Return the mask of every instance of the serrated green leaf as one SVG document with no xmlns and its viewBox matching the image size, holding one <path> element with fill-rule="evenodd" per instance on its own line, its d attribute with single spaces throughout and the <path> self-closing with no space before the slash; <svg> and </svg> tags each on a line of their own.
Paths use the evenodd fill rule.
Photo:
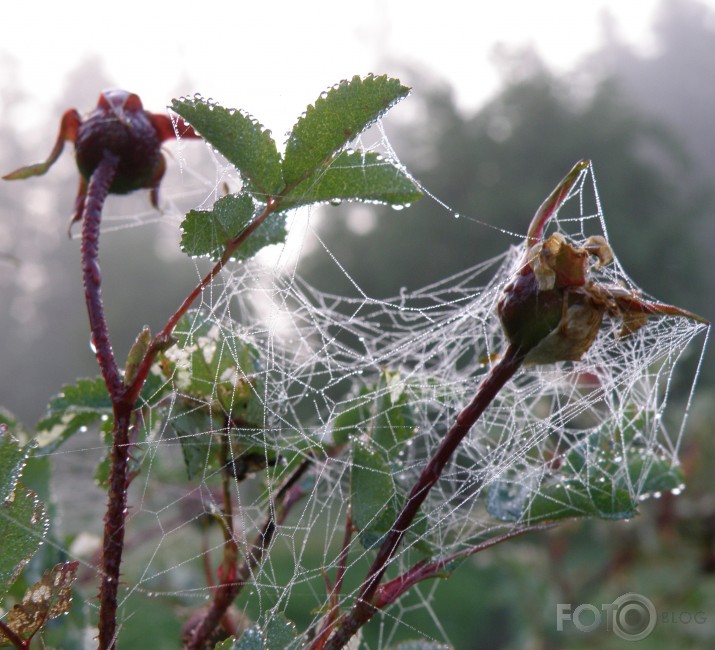
<svg viewBox="0 0 715 650">
<path fill-rule="evenodd" d="M 657 458 L 643 454 L 638 454 L 628 459 L 628 472 L 630 483 L 643 498 L 650 495 L 670 492 L 681 489 L 685 483 L 685 476 L 681 466 L 674 466 L 670 460 Z"/>
<path fill-rule="evenodd" d="M 13 494 L 23 470 L 33 448 L 33 445 L 21 446 L 15 439 L 10 432 L 0 429 L 0 502 L 3 502 Z"/>
<path fill-rule="evenodd" d="M 208 255 L 212 260 L 218 260 L 223 256 L 227 244 L 238 236 L 250 223 L 254 215 L 255 206 L 250 195 L 244 193 L 237 195 L 228 195 L 218 200 L 210 210 L 193 210 L 188 213 L 182 224 L 183 233 L 181 243 L 182 250 L 190 256 Z M 240 246 L 231 255 L 230 260 L 248 260 L 267 245 L 284 243 L 286 235 L 285 215 L 272 214 L 263 221 Z"/>
<path fill-rule="evenodd" d="M 172 109 L 189 123 L 209 143 L 237 168 L 243 178 L 255 186 L 258 191 L 267 197 L 280 193 L 284 186 L 279 153 L 270 132 L 244 113 L 209 103 L 202 99 L 182 99 L 172 101 Z"/>
<path fill-rule="evenodd" d="M 230 329 L 208 318 L 203 312 L 191 311 L 180 320 L 175 330 L 176 345 L 162 353 L 166 364 L 171 370 L 176 388 L 212 408 L 220 407 L 238 426 L 257 429 L 262 427 L 264 414 L 263 395 L 265 388 L 263 376 L 260 371 L 259 354 L 255 347 Z"/>
<path fill-rule="evenodd" d="M 286 650 L 299 647 L 296 639 L 297 633 L 295 625 L 280 612 L 271 616 L 270 620 L 265 624 L 263 632 L 265 643 L 265 650 Z"/>
<path fill-rule="evenodd" d="M 250 195 L 244 193 L 236 195 L 227 195 L 217 200 L 210 210 L 190 210 L 181 225 L 182 230 L 181 249 L 190 256 L 197 256 L 208 255 L 215 259 L 219 259 L 222 255 L 228 242 L 238 236 L 250 222 L 254 215 L 255 208 L 253 200 Z"/>
<path fill-rule="evenodd" d="M 410 398 L 399 372 L 383 369 L 379 379 L 375 406 L 376 410 L 376 416 L 371 437 L 388 460 L 394 457 L 394 453 L 396 446 L 409 440 L 415 434 L 415 417 L 412 411 Z"/>
<path fill-rule="evenodd" d="M 285 241 L 287 233 L 286 226 L 286 215 L 274 213 L 261 223 L 242 245 L 233 252 L 230 259 L 234 260 L 243 261 L 247 260 L 251 258 L 264 248 L 270 245 L 276 245 L 281 244 Z"/>
<path fill-rule="evenodd" d="M 40 448 L 46 453 L 50 453 L 54 451 L 64 442 L 77 432 L 81 431 L 100 420 L 102 416 L 100 412 L 87 411 L 75 413 L 69 410 L 45 418 L 38 422 L 36 439 Z"/>
<path fill-rule="evenodd" d="M 409 89 L 401 84 L 399 80 L 381 76 L 368 76 L 364 78 L 356 76 L 349 81 L 343 81 L 319 97 L 294 126 L 287 142 L 283 167 L 284 179 L 287 187 L 291 188 L 312 175 L 331 159 L 333 155 L 375 121 L 397 102 L 408 94 Z"/>
<path fill-rule="evenodd" d="M 240 638 L 233 637 L 225 640 L 215 646 L 215 650 L 289 650 L 293 649 L 298 650 L 302 645 L 296 637 L 296 629 L 294 624 L 285 617 L 281 612 L 272 616 L 263 626 L 255 625 L 244 632 Z"/>
<path fill-rule="evenodd" d="M 177 405 L 169 423 L 180 442 L 188 479 L 203 475 L 206 471 L 211 457 L 210 432 L 216 430 L 216 424 L 205 408 L 187 403 L 182 403 Z"/>
<path fill-rule="evenodd" d="M 340 412 L 335 418 L 333 422 L 332 432 L 333 440 L 337 445 L 342 445 L 346 444 L 354 437 L 366 431 L 370 424 L 372 417 L 372 407 L 374 399 L 369 389 L 364 388 L 357 397 L 350 401 L 345 409 Z"/>
<path fill-rule="evenodd" d="M 586 484 L 577 480 L 566 480 L 533 488 L 525 484 L 515 484 L 504 480 L 496 483 L 490 487 L 487 502 L 487 509 L 492 516 L 503 521 L 520 522 L 527 524 L 571 518 L 590 517 L 605 519 L 624 519 L 633 517 L 637 511 L 637 503 L 630 492 L 604 480 L 595 484 Z"/>
<path fill-rule="evenodd" d="M 381 454 L 368 448 L 362 440 L 354 440 L 352 448 L 351 478 L 350 482 L 352 519 L 355 526 L 360 533 L 359 538 L 365 548 L 373 548 L 380 544 L 385 535 L 391 528 L 399 511 L 397 506 L 396 489 L 388 464 Z"/>
<path fill-rule="evenodd" d="M 77 432 L 101 419 L 111 417 L 112 411 L 112 404 L 104 382 L 101 378 L 91 379 L 85 378 L 77 380 L 76 384 L 63 386 L 60 393 L 51 399 L 48 408 L 48 415 L 37 424 L 37 442 L 46 454 L 55 450 L 65 441 Z"/>
<path fill-rule="evenodd" d="M 112 404 L 104 382 L 101 378 L 85 378 L 77 380 L 76 384 L 63 386 L 60 393 L 51 399 L 48 408 L 48 415 L 60 413 L 71 409 L 75 412 L 87 411 L 96 412 L 111 412 Z"/>
<path fill-rule="evenodd" d="M 24 566 L 37 551 L 47 533 L 49 523 L 44 506 L 33 492 L 18 483 L 11 497 L 5 500 L 0 506 L 0 540 L 2 540 L 2 551 L 0 555 L 0 598 L 5 594 Z"/>
<path fill-rule="evenodd" d="M 334 158 L 327 167 L 321 168 L 290 191 L 280 204 L 280 209 L 285 210 L 309 204 L 342 201 L 361 201 L 399 206 L 405 206 L 421 198 L 422 193 L 406 173 L 391 162 L 384 159 L 376 153 L 359 151 L 351 152 L 343 151 Z"/>
</svg>

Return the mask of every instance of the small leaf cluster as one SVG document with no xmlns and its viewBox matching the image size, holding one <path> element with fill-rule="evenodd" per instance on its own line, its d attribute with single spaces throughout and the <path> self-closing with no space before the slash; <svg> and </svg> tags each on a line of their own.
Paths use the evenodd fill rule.
<svg viewBox="0 0 715 650">
<path fill-rule="evenodd" d="M 491 487 L 488 495 L 487 507 L 492 516 L 502 520 L 532 524 L 542 521 L 582 517 L 592 517 L 610 520 L 627 519 L 636 515 L 640 498 L 680 489 L 684 483 L 684 471 L 667 457 L 657 455 L 642 437 L 651 426 L 656 415 L 632 405 L 627 407 L 617 425 L 602 425 L 573 445 L 551 463 L 552 470 L 540 478 L 529 479 L 518 475 L 518 470 L 513 469 Z"/>
<path fill-rule="evenodd" d="M 413 411 L 414 397 L 409 384 L 398 372 L 384 368 L 375 384 L 363 388 L 334 419 L 333 438 L 337 445 L 350 445 L 351 458 L 350 487 L 352 520 L 362 545 L 369 549 L 379 546 L 402 508 L 407 495 L 395 477 L 404 465 L 404 455 L 416 431 L 415 423 L 417 419 Z M 426 519 L 418 519 L 409 532 L 423 552 L 429 553 L 429 547 L 424 538 Z"/>
<path fill-rule="evenodd" d="M 228 462 L 234 478 L 241 479 L 275 461 L 275 454 L 271 451 L 267 453 L 260 434 L 265 426 L 265 378 L 257 349 L 246 339 L 220 323 L 213 321 L 202 311 L 190 311 L 177 323 L 174 345 L 162 353 L 157 362 L 157 366 L 164 378 L 171 381 L 176 391 L 175 400 L 171 409 L 167 411 L 168 424 L 180 441 L 187 473 L 189 479 L 221 468 Z M 212 445 L 215 432 L 231 438 L 229 458 L 223 458 L 220 445 Z"/>
<path fill-rule="evenodd" d="M 225 257 L 241 260 L 249 258 L 265 246 L 281 243 L 285 237 L 285 212 L 298 207 L 328 202 L 363 201 L 403 206 L 421 198 L 421 192 L 404 170 L 373 152 L 349 149 L 348 145 L 410 91 L 395 78 L 369 75 L 341 82 L 322 94 L 303 114 L 290 132 L 283 156 L 279 151 L 271 133 L 252 117 L 242 111 L 226 108 L 197 96 L 172 101 L 172 109 L 194 128 L 208 143 L 236 168 L 243 182 L 241 192 L 222 197 L 208 210 L 191 210 L 183 223 L 182 249 L 191 256 L 207 256 L 215 260 Z"/>
</svg>

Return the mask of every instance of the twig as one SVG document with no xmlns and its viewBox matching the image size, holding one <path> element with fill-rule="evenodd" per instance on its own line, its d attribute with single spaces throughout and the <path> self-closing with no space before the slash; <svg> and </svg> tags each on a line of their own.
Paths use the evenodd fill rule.
<svg viewBox="0 0 715 650">
<path fill-rule="evenodd" d="M 337 621 L 334 633 L 324 646 L 324 650 L 338 650 L 344 646 L 360 627 L 370 620 L 378 610 L 375 601 L 375 596 L 381 581 L 405 534 L 431 489 L 437 482 L 443 470 L 462 440 L 501 389 L 522 365 L 524 354 L 519 347 L 510 345 L 504 355 L 482 382 L 469 405 L 462 410 L 416 481 L 402 509 L 381 546 L 364 580 L 352 609 Z"/>
<path fill-rule="evenodd" d="M 249 580 L 257 566 L 262 562 L 265 552 L 272 542 L 277 526 L 282 523 L 297 499 L 292 493 L 300 479 L 312 464 L 314 459 L 312 455 L 305 458 L 277 491 L 273 503 L 269 505 L 269 512 L 265 521 L 243 561 L 237 565 L 230 576 L 220 575 L 221 583 L 216 587 L 211 605 L 203 617 L 194 628 L 185 646 L 185 650 L 200 650 L 221 622 L 227 610 Z"/>
<path fill-rule="evenodd" d="M 104 529 L 99 617 L 99 650 L 108 650 L 116 646 L 116 627 L 117 597 L 124 538 L 127 501 L 128 473 L 130 443 L 129 439 L 133 402 L 128 402 L 122 379 L 113 353 L 101 295 L 101 272 L 98 261 L 99 251 L 99 239 L 102 210 L 118 165 L 119 158 L 107 151 L 91 176 L 83 211 L 82 242 L 81 246 L 83 281 L 92 339 L 96 357 L 113 405 L 114 423 L 107 507 L 104 519 Z"/>
</svg>

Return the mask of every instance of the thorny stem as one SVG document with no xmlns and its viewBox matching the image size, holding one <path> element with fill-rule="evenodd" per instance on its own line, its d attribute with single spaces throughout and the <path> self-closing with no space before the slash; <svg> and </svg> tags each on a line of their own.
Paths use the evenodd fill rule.
<svg viewBox="0 0 715 650">
<path fill-rule="evenodd" d="M 220 575 L 221 582 L 215 590 L 213 601 L 203 617 L 193 631 L 185 646 L 185 650 L 198 650 L 205 647 L 207 641 L 222 620 L 231 604 L 250 580 L 255 569 L 261 563 L 265 553 L 272 541 L 278 525 L 282 523 L 297 499 L 292 493 L 298 487 L 297 483 L 313 463 L 313 457 L 309 456 L 299 465 L 278 490 L 274 498 L 265 521 L 243 561 L 234 567 L 233 576 Z"/>
<path fill-rule="evenodd" d="M 523 362 L 524 354 L 520 348 L 510 345 L 503 356 L 479 386 L 472 400 L 459 414 L 414 485 L 402 509 L 381 546 L 366 576 L 352 609 L 337 621 L 334 633 L 324 646 L 324 650 L 337 650 L 344 647 L 357 630 L 370 620 L 379 609 L 375 597 L 381 581 L 405 534 L 431 489 L 438 481 L 444 468 L 465 436 L 504 385 L 512 378 Z"/>
<path fill-rule="evenodd" d="M 123 393 L 123 383 L 112 350 L 107 323 L 104 314 L 101 292 L 101 273 L 98 260 L 100 225 L 103 206 L 120 160 L 114 155 L 106 151 L 104 157 L 92 174 L 88 188 L 84 208 L 81 249 L 83 281 L 93 348 L 106 385 L 112 400 L 116 401 Z"/>
<path fill-rule="evenodd" d="M 107 508 L 104 518 L 104 529 L 99 617 L 99 650 L 111 650 L 116 647 L 117 625 L 117 599 L 126 520 L 129 458 L 131 444 L 129 435 L 133 409 L 157 353 L 169 343 L 172 330 L 201 292 L 221 270 L 234 252 L 277 207 L 276 201 L 269 201 L 265 209 L 241 234 L 228 244 L 221 259 L 187 297 L 152 343 L 139 366 L 136 376 L 129 386 L 125 386 L 113 353 L 101 295 L 101 273 L 98 260 L 100 225 L 103 207 L 119 162 L 118 157 L 106 151 L 103 159 L 92 174 L 83 207 L 82 250 L 82 272 L 93 347 L 113 406 L 114 424 Z M 231 530 L 227 531 L 226 549 L 233 548 L 233 559 L 225 557 L 223 568 L 227 569 L 224 584 L 220 585 L 215 596 L 213 609 L 221 613 L 216 621 L 210 621 L 209 634 L 218 623 L 238 592 L 236 577 L 245 572 L 244 581 L 259 561 L 275 530 L 275 520 L 270 516 L 259 540 L 254 545 L 250 560 L 242 571 L 236 571 L 237 551 Z M 230 507 L 230 493 L 227 497 Z"/>
<path fill-rule="evenodd" d="M 130 442 L 129 435 L 133 403 L 126 400 L 123 382 L 112 349 L 101 296 L 101 272 L 98 261 L 100 225 L 103 206 L 118 165 L 118 157 L 106 151 L 104 157 L 91 176 L 84 205 L 81 249 L 83 280 L 93 346 L 98 363 L 113 405 L 114 425 L 107 508 L 104 518 L 104 529 L 99 617 L 99 649 L 106 650 L 116 647 L 116 626 L 117 598 L 120 570 L 124 542 Z"/>
</svg>

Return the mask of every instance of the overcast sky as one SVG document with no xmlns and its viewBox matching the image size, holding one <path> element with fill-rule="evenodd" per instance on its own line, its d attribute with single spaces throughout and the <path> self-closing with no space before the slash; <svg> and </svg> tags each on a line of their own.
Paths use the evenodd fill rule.
<svg viewBox="0 0 715 650">
<path fill-rule="evenodd" d="M 370 72 L 398 73 L 409 84 L 398 64 L 410 65 L 422 72 L 432 72 L 452 83 L 462 107 L 475 107 L 497 89 L 498 77 L 490 56 L 497 42 L 513 47 L 533 46 L 552 67 L 567 69 L 602 41 L 604 12 L 610 12 L 624 41 L 642 50 L 652 49 L 651 24 L 661 0 L 596 0 L 585 2 L 558 0 L 536 3 L 529 0 L 472 3 L 456 0 L 433 2 L 394 0 L 346 3 L 335 0 L 241 2 L 234 0 L 191 3 L 180 0 L 160 3 L 131 0 L 116 4 L 67 0 L 50 3 L 13 2 L 4 7 L 0 36 L 0 60 L 9 55 L 19 64 L 19 82 L 28 95 L 23 128 L 32 128 L 46 118 L 47 109 L 65 86 L 67 74 L 85 59 L 100 59 L 107 74 L 119 86 L 139 94 L 149 110 L 161 110 L 177 92 L 201 92 L 225 105 L 247 109 L 278 135 L 288 130 L 299 113 L 327 86 L 348 76 Z M 76 106 L 82 113 L 92 106 Z M 394 62 L 394 72 L 384 61 Z M 0 82 L 0 90 L 12 80 Z"/>
</svg>

